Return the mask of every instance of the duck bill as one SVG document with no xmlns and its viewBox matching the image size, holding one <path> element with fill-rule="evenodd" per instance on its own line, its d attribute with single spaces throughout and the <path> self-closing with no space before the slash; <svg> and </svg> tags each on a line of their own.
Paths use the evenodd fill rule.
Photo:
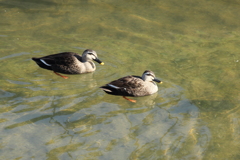
<svg viewBox="0 0 240 160">
<path fill-rule="evenodd" d="M 152 80 L 158 83 L 162 83 L 163 82 L 155 78 Z"/>
<path fill-rule="evenodd" d="M 104 61 L 103 63 L 102 61 L 98 59 L 94 59 L 94 61 L 98 62 L 99 64 L 104 65 Z"/>
</svg>

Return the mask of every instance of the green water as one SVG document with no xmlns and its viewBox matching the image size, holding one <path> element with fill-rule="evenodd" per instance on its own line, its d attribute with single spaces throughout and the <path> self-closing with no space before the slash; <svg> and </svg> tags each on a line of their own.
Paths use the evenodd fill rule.
<svg viewBox="0 0 240 160">
<path fill-rule="evenodd" d="M 145 159 L 150 160 L 161 159 L 165 160 L 180 159 L 240 159 L 240 87 L 239 83 L 240 73 L 240 20 L 240 1 L 212 0 L 202 0 L 198 1 L 182 0 L 119 1 L 107 0 L 103 1 L 97 0 L 41 0 L 0 0 L 0 149 L 0 159 L 46 159 L 51 160 L 64 159 L 136 160 Z M 97 69 L 94 73 L 79 75 L 72 75 L 66 80 L 49 71 L 40 68 L 32 61 L 30 57 L 38 57 L 65 51 L 73 51 L 81 54 L 85 48 L 94 49 L 105 65 L 96 64 Z M 98 87 L 120 77 L 133 74 L 140 75 L 147 69 L 152 70 L 163 83 L 159 85 L 159 92 L 151 96 L 135 98 L 138 103 L 131 103 L 120 97 L 108 95 L 101 91 Z"/>
</svg>

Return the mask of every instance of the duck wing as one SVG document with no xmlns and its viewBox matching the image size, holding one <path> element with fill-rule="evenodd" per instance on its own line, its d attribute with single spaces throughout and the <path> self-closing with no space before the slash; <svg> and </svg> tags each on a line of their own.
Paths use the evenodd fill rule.
<svg viewBox="0 0 240 160">
<path fill-rule="evenodd" d="M 141 77 L 137 76 L 128 76 L 115 80 L 101 87 L 100 88 L 104 90 L 106 93 L 114 95 L 129 96 L 136 96 L 136 94 L 135 93 L 140 90 L 143 86 L 143 81 Z"/>
<path fill-rule="evenodd" d="M 69 68 L 78 61 L 81 61 L 81 56 L 76 53 L 70 52 L 61 52 L 63 53 L 59 53 L 46 56 L 38 58 L 32 58 L 32 60 L 33 60 L 42 68 L 50 70 L 54 70 L 54 68 Z"/>
</svg>

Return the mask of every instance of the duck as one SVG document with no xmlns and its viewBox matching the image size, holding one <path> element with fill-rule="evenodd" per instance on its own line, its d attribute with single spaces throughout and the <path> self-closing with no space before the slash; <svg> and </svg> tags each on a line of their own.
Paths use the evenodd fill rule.
<svg viewBox="0 0 240 160">
<path fill-rule="evenodd" d="M 76 53 L 72 52 L 64 52 L 50 55 L 38 58 L 33 57 L 32 60 L 36 62 L 38 66 L 44 69 L 51 70 L 57 75 L 65 79 L 69 79 L 67 78 L 69 77 L 61 75 L 60 73 L 67 74 L 79 74 L 92 72 L 96 70 L 96 65 L 92 62 L 95 61 L 102 65 L 104 65 L 104 64 L 98 57 L 96 51 L 95 51 L 91 49 L 87 49 L 83 51 L 82 56 Z"/>
<path fill-rule="evenodd" d="M 127 96 L 134 97 L 138 97 L 150 95 L 155 93 L 158 91 L 158 87 L 156 83 L 154 82 L 161 83 L 163 82 L 156 78 L 154 72 L 150 71 L 151 70 L 147 70 L 143 72 L 142 76 L 139 76 L 131 75 L 120 78 L 109 83 L 100 87 L 103 91 L 110 95 L 123 96 L 123 98 L 131 102 L 135 102 L 137 101 L 126 97 Z"/>
</svg>

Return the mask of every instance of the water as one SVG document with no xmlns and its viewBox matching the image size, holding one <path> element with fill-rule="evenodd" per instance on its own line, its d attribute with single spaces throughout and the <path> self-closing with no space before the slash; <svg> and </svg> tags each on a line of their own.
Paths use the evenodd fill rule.
<svg viewBox="0 0 240 160">
<path fill-rule="evenodd" d="M 99 1 L 95 0 L 83 1 L 70 0 L 65 1 L 48 0 L 44 1 L 10 0 L 0 0 L 0 69 L 1 73 L 0 82 L 0 159 L 116 159 L 122 160 L 129 159 L 239 159 L 240 121 L 240 111 L 239 107 L 240 97 L 239 91 L 240 51 L 239 9 L 240 3 L 236 1 L 226 1 L 202 0 L 197 2 L 188 0 L 180 1 Z M 49 71 L 40 68 L 32 61 L 30 57 L 38 57 L 65 51 L 73 51 L 81 54 L 86 47 L 96 50 L 100 59 L 104 62 L 104 67 L 96 63 L 97 69 L 94 73 L 79 75 L 72 75 L 66 80 Z M 159 92 L 151 96 L 135 98 L 138 103 L 131 103 L 122 98 L 105 94 L 98 87 L 123 76 L 130 75 L 140 75 L 147 69 L 152 70 L 163 83 L 159 85 Z"/>
</svg>

